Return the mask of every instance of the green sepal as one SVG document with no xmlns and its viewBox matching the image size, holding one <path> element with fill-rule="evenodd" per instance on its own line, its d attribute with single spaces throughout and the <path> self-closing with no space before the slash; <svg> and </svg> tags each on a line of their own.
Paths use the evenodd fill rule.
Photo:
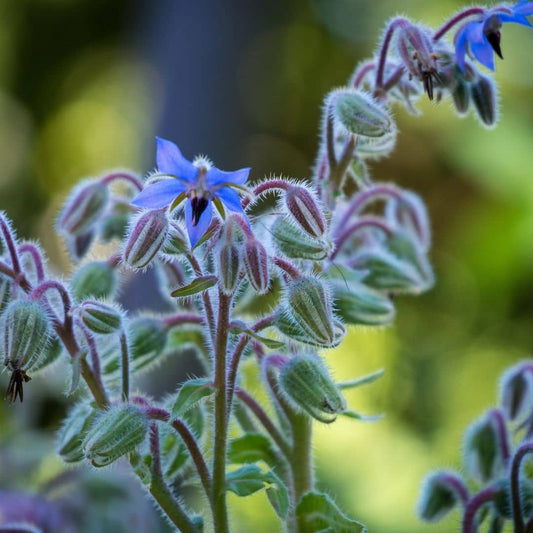
<svg viewBox="0 0 533 533">
<path fill-rule="evenodd" d="M 258 333 L 247 327 L 245 323 L 241 321 L 233 321 L 230 325 L 230 333 L 244 333 L 265 345 L 267 347 L 271 349 L 276 350 L 281 348 L 285 346 L 285 343 L 277 340 L 261 336 Z"/>
<path fill-rule="evenodd" d="M 373 383 L 374 382 L 383 376 L 385 372 L 384 369 L 380 369 L 380 370 L 357 379 L 351 380 L 350 381 L 337 383 L 337 388 L 341 390 L 359 387 L 360 386 Z"/>
<path fill-rule="evenodd" d="M 204 398 L 213 394 L 216 390 L 211 381 L 206 378 L 197 378 L 185 382 L 180 388 L 171 410 L 173 418 L 180 418 L 191 408 Z"/>
<path fill-rule="evenodd" d="M 195 278 L 193 281 L 186 285 L 178 288 L 171 292 L 171 296 L 180 298 L 181 297 L 188 297 L 203 292 L 216 285 L 217 281 L 217 277 L 213 275 L 208 275 Z"/>
</svg>

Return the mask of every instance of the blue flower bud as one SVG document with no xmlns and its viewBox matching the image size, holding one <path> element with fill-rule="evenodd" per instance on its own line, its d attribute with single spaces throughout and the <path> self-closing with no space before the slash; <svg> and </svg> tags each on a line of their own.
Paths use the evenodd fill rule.
<svg viewBox="0 0 533 533">
<path fill-rule="evenodd" d="M 67 200 L 58 220 L 58 227 L 59 231 L 76 236 L 84 234 L 94 226 L 106 208 L 109 198 L 108 188 L 99 181 L 91 180 L 86 180 L 74 189 Z"/>
<path fill-rule="evenodd" d="M 477 80 L 471 84 L 471 98 L 478 116 L 482 124 L 488 128 L 492 128 L 496 125 L 498 118 L 498 110 L 496 92 L 496 86 L 491 77 L 479 75 Z"/>
<path fill-rule="evenodd" d="M 466 115 L 468 111 L 471 98 L 470 87 L 469 83 L 463 78 L 462 74 L 458 74 L 456 78 L 456 82 L 454 87 L 451 93 L 454 106 L 458 114 L 462 116 Z"/>
<path fill-rule="evenodd" d="M 166 213 L 161 210 L 149 210 L 141 215 L 134 223 L 124 250 L 123 256 L 124 262 L 134 269 L 142 269 L 148 266 L 166 241 L 169 225 Z"/>
<path fill-rule="evenodd" d="M 106 262 L 90 262 L 75 271 L 71 280 L 70 287 L 73 297 L 78 301 L 82 301 L 91 298 L 112 298 L 116 291 L 118 284 L 117 276 L 114 267 Z"/>
<path fill-rule="evenodd" d="M 125 454 L 132 452 L 143 442 L 147 434 L 148 422 L 146 414 L 139 408 L 132 405 L 120 404 L 98 414 L 83 441 L 82 446 L 85 457 L 96 467 L 104 467 L 114 462 Z"/>
<path fill-rule="evenodd" d="M 249 237 L 244 246 L 243 257 L 246 275 L 252 287 L 260 294 L 264 294 L 269 290 L 270 280 L 268 262 L 268 255 L 264 246 L 254 237 Z"/>
<path fill-rule="evenodd" d="M 508 369 L 502 376 L 500 382 L 500 404 L 503 411 L 508 419 L 520 425 L 532 417 L 533 413 L 533 362 L 527 361 L 518 364 Z"/>
<path fill-rule="evenodd" d="M 300 227 L 304 231 L 311 236 L 317 238 L 323 237 L 326 230 L 326 221 L 323 212 L 323 208 L 320 207 L 317 200 L 311 192 L 304 187 L 300 186 L 292 186 L 286 191 L 285 198 L 286 205 L 289 213 Z"/>
<path fill-rule="evenodd" d="M 503 415 L 500 411 L 495 409 L 488 412 L 470 426 L 466 431 L 464 445 L 464 461 L 465 469 L 472 478 L 481 483 L 487 483 L 503 476 L 506 470 L 509 452 L 509 439 Z"/>
<path fill-rule="evenodd" d="M 304 277 L 290 282 L 287 288 L 287 299 L 288 309 L 295 323 L 303 329 L 309 338 L 323 345 L 333 344 L 335 339 L 334 322 L 331 303 L 331 297 L 324 285 L 319 279 L 311 277 Z"/>
<path fill-rule="evenodd" d="M 57 439 L 57 449 L 58 453 L 63 460 L 68 463 L 72 463 L 82 461 L 85 457 L 82 448 L 82 443 L 98 412 L 93 408 L 89 402 L 81 402 L 74 406 L 68 415 L 59 431 Z"/>
<path fill-rule="evenodd" d="M 94 333 L 105 335 L 115 333 L 120 330 L 122 320 L 120 311 L 109 305 L 102 302 L 92 301 L 85 301 L 80 306 L 80 317 L 86 327 Z"/>
<path fill-rule="evenodd" d="M 427 476 L 423 482 L 422 490 L 418 504 L 418 514 L 421 519 L 427 522 L 438 522 L 443 518 L 458 505 L 464 504 L 468 496 L 468 491 L 463 481 L 457 474 L 449 472 L 436 472 Z"/>
<path fill-rule="evenodd" d="M 323 239 L 314 239 L 296 227 L 285 218 L 278 217 L 272 226 L 271 231 L 274 243 L 281 253 L 290 258 L 320 261 L 328 257 L 332 250 L 333 246 L 329 240 Z"/>
<path fill-rule="evenodd" d="M 336 418 L 338 413 L 343 412 L 346 408 L 345 400 L 333 381 L 319 356 L 313 353 L 312 355 L 294 356 L 282 367 L 279 380 L 280 388 L 296 406 L 304 411 L 317 420 L 324 423 L 332 423 Z"/>
</svg>

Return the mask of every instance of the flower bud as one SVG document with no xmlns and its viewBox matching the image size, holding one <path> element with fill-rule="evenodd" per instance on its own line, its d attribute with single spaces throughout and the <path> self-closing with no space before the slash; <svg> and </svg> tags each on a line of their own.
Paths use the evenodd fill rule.
<svg viewBox="0 0 533 533">
<path fill-rule="evenodd" d="M 511 520 L 513 519 L 510 482 L 508 478 L 504 478 L 495 482 L 494 485 L 498 490 L 492 500 L 494 510 L 496 515 L 504 519 Z M 527 476 L 521 476 L 520 481 L 520 502 L 522 509 L 523 516 L 531 517 L 533 510 L 533 484 Z"/>
<path fill-rule="evenodd" d="M 117 332 L 121 327 L 121 315 L 118 310 L 104 303 L 95 301 L 84 301 L 80 307 L 80 317 L 86 327 L 94 333 L 106 335 Z"/>
<path fill-rule="evenodd" d="M 254 237 L 250 237 L 246 242 L 244 247 L 243 254 L 244 264 L 247 277 L 252 287 L 260 294 L 264 294 L 268 291 L 270 282 L 268 263 L 268 255 L 264 246 Z"/>
<path fill-rule="evenodd" d="M 7 275 L 0 274 L 0 316 L 11 300 L 13 284 L 11 279 Z"/>
<path fill-rule="evenodd" d="M 477 80 L 471 85 L 471 93 L 472 101 L 476 110 L 477 114 L 481 121 L 487 128 L 491 128 L 495 126 L 498 118 L 498 112 L 496 96 L 496 87 L 492 79 L 487 76 L 479 75 Z"/>
<path fill-rule="evenodd" d="M 119 211 L 106 216 L 102 221 L 100 232 L 101 237 L 104 242 L 108 242 L 118 238 L 121 242 L 126 236 L 130 217 L 128 212 L 121 212 Z"/>
<path fill-rule="evenodd" d="M 218 282 L 221 290 L 224 294 L 229 295 L 233 294 L 238 283 L 241 266 L 241 260 L 239 247 L 233 242 L 229 241 L 223 243 L 216 256 L 217 262 L 217 266 Z"/>
<path fill-rule="evenodd" d="M 486 483 L 494 480 L 505 474 L 506 468 L 506 463 L 509 452 L 509 439 L 503 415 L 499 410 L 494 409 L 485 414 L 468 428 L 465 435 L 464 450 L 464 459 L 465 469 L 472 478 L 482 483 Z"/>
<path fill-rule="evenodd" d="M 146 436 L 148 427 L 148 422 L 146 414 L 136 406 L 123 404 L 112 407 L 108 410 L 101 413 L 96 417 L 92 426 L 83 440 L 82 447 L 85 457 L 96 467 L 103 467 L 112 463 L 124 455 L 131 452 L 142 443 Z"/>
<path fill-rule="evenodd" d="M 163 245 L 166 240 L 169 226 L 167 217 L 165 212 L 161 210 L 149 210 L 141 215 L 134 224 L 124 250 L 123 257 L 126 264 L 133 268 L 138 269 L 145 268 L 154 258 Z"/>
<path fill-rule="evenodd" d="M 397 129 L 393 129 L 391 132 L 379 137 L 359 137 L 357 148 L 357 155 L 364 160 L 369 159 L 378 159 L 387 156 L 395 148 L 397 133 Z"/>
<path fill-rule="evenodd" d="M 111 298 L 114 294 L 117 288 L 118 282 L 115 270 L 113 266 L 106 262 L 91 262 L 86 264 L 77 270 L 72 277 L 70 286 L 72 294 L 77 301 L 81 301 L 91 298 Z"/>
<path fill-rule="evenodd" d="M 332 344 L 335 339 L 333 315 L 330 296 L 326 290 L 324 284 L 316 278 L 310 277 L 303 277 L 297 280 L 293 280 L 288 286 L 287 291 L 287 300 L 290 313 L 295 322 L 304 330 L 311 339 L 321 344 Z"/>
<path fill-rule="evenodd" d="M 392 132 L 395 128 L 393 121 L 387 110 L 382 106 L 371 96 L 358 90 L 354 89 L 343 88 L 332 92 L 328 98 L 328 107 L 336 120 L 344 127 L 347 132 L 357 135 L 369 137 L 381 137 L 388 133 Z"/>
<path fill-rule="evenodd" d="M 60 231 L 68 234 L 78 236 L 85 233 L 92 228 L 106 208 L 109 198 L 108 188 L 99 181 L 87 180 L 75 188 L 67 200 L 58 220 L 58 227 Z"/>
<path fill-rule="evenodd" d="M 333 321 L 333 327 L 334 337 L 333 342 L 323 342 L 308 335 L 307 330 L 305 330 L 293 320 L 288 310 L 282 308 L 275 314 L 275 324 L 279 331 L 292 340 L 311 346 L 323 348 L 332 348 L 338 346 L 346 333 L 346 329 L 340 321 L 336 320 Z"/>
<path fill-rule="evenodd" d="M 285 195 L 285 200 L 288 211 L 301 228 L 308 234 L 313 237 L 319 238 L 323 236 L 326 230 L 326 221 L 323 214 L 323 210 L 319 206 L 317 201 L 311 193 L 306 188 L 299 186 L 294 186 L 289 188 Z"/>
<path fill-rule="evenodd" d="M 328 257 L 332 250 L 332 243 L 323 239 L 314 239 L 300 230 L 287 220 L 279 216 L 271 227 L 271 231 L 275 245 L 284 255 L 291 258 L 318 261 L 322 260 Z"/>
<path fill-rule="evenodd" d="M 442 472 L 437 472 L 429 475 L 423 482 L 423 486 L 418 505 L 418 514 L 421 519 L 427 522 L 437 522 L 444 518 L 456 505 L 464 503 L 465 497 L 468 497 L 468 491 L 461 478 L 454 473 Z"/>
<path fill-rule="evenodd" d="M 454 105 L 457 112 L 460 116 L 464 116 L 468 112 L 470 101 L 470 87 L 467 81 L 463 77 L 461 73 L 456 74 L 456 81 L 455 86 L 451 93 Z"/>
<path fill-rule="evenodd" d="M 341 280 L 336 280 L 332 285 L 332 291 L 334 306 L 339 317 L 347 324 L 357 325 L 357 324 L 373 326 L 390 324 L 393 320 L 395 315 L 395 310 L 394 305 L 390 298 L 384 294 L 368 287 L 362 283 L 355 281 L 346 282 Z"/>
<path fill-rule="evenodd" d="M 58 360 L 61 355 L 63 349 L 63 345 L 59 339 L 59 338 L 54 335 L 52 335 L 47 343 L 42 348 L 43 352 L 41 356 L 38 360 L 32 367 L 32 374 L 40 371 L 48 367 Z"/>
<path fill-rule="evenodd" d="M 324 423 L 332 423 L 336 418 L 338 413 L 343 412 L 346 408 L 345 400 L 333 381 L 322 361 L 317 355 L 298 356 L 292 357 L 281 369 L 279 381 L 281 390 L 300 408 L 317 420 Z"/>
<path fill-rule="evenodd" d="M 528 361 L 521 363 L 510 368 L 503 374 L 500 383 L 500 405 L 506 417 L 510 420 L 520 425 L 527 421 L 533 414 L 533 362 Z"/>
<path fill-rule="evenodd" d="M 4 351 L 4 363 L 12 370 L 22 370 L 27 371 L 37 364 L 42 355 L 47 344 L 50 330 L 49 318 L 45 311 L 38 303 L 31 301 L 15 300 L 8 305 L 3 315 Z"/>
<path fill-rule="evenodd" d="M 189 240 L 185 233 L 177 222 L 171 221 L 168 228 L 168 236 L 162 247 L 162 253 L 169 255 L 181 255 L 189 251 Z"/>
<path fill-rule="evenodd" d="M 75 405 L 64 422 L 58 434 L 57 441 L 57 449 L 58 453 L 63 460 L 68 463 L 72 463 L 82 461 L 85 457 L 82 448 L 82 442 L 97 415 L 97 411 L 87 402 L 82 402 Z"/>
</svg>

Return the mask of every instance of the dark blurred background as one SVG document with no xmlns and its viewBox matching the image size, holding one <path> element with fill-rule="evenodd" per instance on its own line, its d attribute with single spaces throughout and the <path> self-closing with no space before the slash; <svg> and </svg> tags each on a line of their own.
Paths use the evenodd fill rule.
<svg viewBox="0 0 533 533">
<path fill-rule="evenodd" d="M 41 239 L 56 269 L 68 272 L 66 257 L 52 229 L 62 198 L 78 179 L 120 166 L 144 173 L 155 166 L 155 134 L 175 141 L 188 158 L 204 152 L 223 170 L 251 166 L 254 178 L 275 173 L 301 178 L 309 175 L 317 145 L 322 98 L 329 89 L 346 83 L 357 62 L 372 54 L 387 19 L 399 12 L 435 26 L 463 4 L 459 1 L 391 0 L 277 0 L 263 1 L 169 0 L 0 0 L 0 205 L 14 221 L 21 237 Z M 503 29 L 504 62 L 498 62 L 496 77 L 501 89 L 501 119 L 497 130 L 485 131 L 473 118 L 457 119 L 448 103 L 421 103 L 422 117 L 413 117 L 398 109 L 396 115 L 401 134 L 393 157 L 373 165 L 374 179 L 392 181 L 418 192 L 427 203 L 433 225 L 433 259 L 437 276 L 436 289 L 420 297 L 398 300 L 398 317 L 392 329 L 354 329 L 343 346 L 326 357 L 340 380 L 384 367 L 387 375 L 381 382 L 348 397 L 352 408 L 371 413 L 386 412 L 386 419 L 370 426 L 344 420 L 317 430 L 317 476 L 339 504 L 377 533 L 449 532 L 457 530 L 457 515 L 438 526 L 422 526 L 413 515 L 421 478 L 429 468 L 460 467 L 462 433 L 466 424 L 497 400 L 497 376 L 509 365 L 531 355 L 533 323 L 533 188 L 530 159 L 533 148 L 533 68 L 531 56 L 533 32 L 510 24 Z M 0 431 L 11 436 L 26 426 L 51 437 L 67 404 L 64 380 L 52 375 L 34 381 L 24 406 L 0 404 Z M 263 493 L 243 502 L 233 497 L 235 532 L 275 532 L 276 525 Z M 46 458 L 35 475 L 19 480 L 0 472 L 1 487 L 38 486 L 61 469 L 48 439 L 42 438 L 37 451 Z"/>
</svg>

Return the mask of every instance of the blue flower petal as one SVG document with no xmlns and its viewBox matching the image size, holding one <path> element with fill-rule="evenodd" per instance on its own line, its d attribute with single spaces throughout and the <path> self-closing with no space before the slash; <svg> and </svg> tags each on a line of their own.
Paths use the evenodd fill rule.
<svg viewBox="0 0 533 533">
<path fill-rule="evenodd" d="M 466 27 L 458 33 L 457 38 L 455 45 L 456 62 L 460 68 L 463 73 L 465 72 L 465 58 L 467 47 L 467 36 Z"/>
<path fill-rule="evenodd" d="M 180 194 L 185 191 L 186 187 L 183 183 L 176 179 L 169 178 L 159 181 L 149 185 L 141 191 L 139 195 L 130 202 L 134 205 L 151 209 L 158 209 L 167 206 Z"/>
<path fill-rule="evenodd" d="M 527 26 L 528 27 L 533 27 L 531 24 L 524 15 L 520 14 L 508 15 L 510 14 L 502 14 L 498 16 L 499 20 L 503 23 L 511 22 Z"/>
<path fill-rule="evenodd" d="M 187 199 L 185 206 L 185 219 L 190 241 L 191 247 L 194 247 L 207 230 L 212 220 L 212 202 L 209 202 L 203 213 L 201 215 L 197 225 L 192 225 L 193 217 L 192 208 L 190 199 Z"/>
<path fill-rule="evenodd" d="M 515 4 L 515 5 L 512 9 L 512 13 L 524 16 L 528 16 L 533 15 L 533 2 L 527 1 L 528 0 L 523 0 Z"/>
<path fill-rule="evenodd" d="M 243 213 L 243 209 L 241 204 L 241 200 L 237 192 L 229 186 L 225 186 L 216 191 L 216 196 L 221 199 L 225 206 L 231 211 L 236 212 Z"/>
<path fill-rule="evenodd" d="M 226 183 L 231 183 L 237 185 L 244 185 L 248 177 L 251 168 L 245 168 L 234 171 L 222 171 L 212 166 L 207 172 L 206 182 L 208 187 L 216 187 Z"/>
<path fill-rule="evenodd" d="M 467 33 L 468 31 L 467 39 L 469 43 L 471 52 L 478 61 L 489 69 L 494 71 L 494 50 L 484 34 L 484 22 L 476 22 L 468 25 Z"/>
<path fill-rule="evenodd" d="M 162 173 L 175 176 L 189 182 L 194 182 L 197 174 L 198 170 L 191 162 L 185 159 L 178 147 L 170 141 L 157 137 L 156 136 L 157 146 L 157 162 L 158 170 Z"/>
</svg>

